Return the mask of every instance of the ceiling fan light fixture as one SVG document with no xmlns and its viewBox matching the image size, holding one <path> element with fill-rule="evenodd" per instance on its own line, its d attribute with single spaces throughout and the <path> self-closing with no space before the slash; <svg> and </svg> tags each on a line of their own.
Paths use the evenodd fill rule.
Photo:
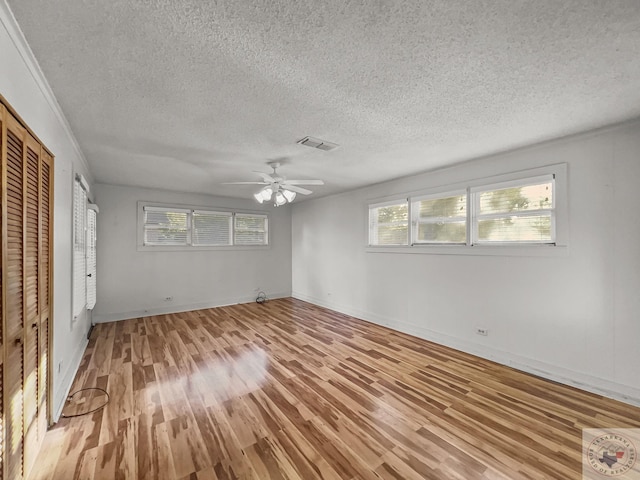
<svg viewBox="0 0 640 480">
<path fill-rule="evenodd" d="M 270 162 L 269 164 L 273 169 L 273 173 L 269 174 L 262 172 L 255 172 L 261 177 L 262 181 L 236 182 L 230 182 L 225 184 L 250 185 L 262 185 L 261 190 L 253 194 L 256 201 L 261 204 L 272 201 L 275 207 L 280 206 L 293 202 L 297 198 L 297 194 L 308 195 L 312 194 L 312 191 L 303 187 L 305 185 L 324 185 L 324 181 L 317 179 L 291 179 L 278 175 L 277 169 L 281 163 L 278 162 Z"/>
<path fill-rule="evenodd" d="M 275 206 L 279 206 L 283 205 L 287 203 L 287 200 L 281 191 L 277 191 L 275 195 Z"/>
<path fill-rule="evenodd" d="M 261 190 L 253 195 L 257 202 L 261 204 L 271 199 L 273 193 L 273 189 L 270 187 L 266 187 Z"/>
<path fill-rule="evenodd" d="M 282 193 L 286 200 L 290 203 L 296 198 L 296 192 L 291 191 L 287 190 L 283 190 Z"/>
</svg>

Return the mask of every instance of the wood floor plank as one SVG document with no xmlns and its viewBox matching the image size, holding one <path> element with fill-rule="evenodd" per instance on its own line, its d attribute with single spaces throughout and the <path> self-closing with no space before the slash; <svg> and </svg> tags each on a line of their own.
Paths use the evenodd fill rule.
<svg viewBox="0 0 640 480">
<path fill-rule="evenodd" d="M 116 454 L 117 444 L 115 440 L 101 445 L 96 448 L 97 452 L 96 451 L 97 457 L 95 463 L 95 469 L 93 475 L 93 480 L 113 480 L 116 476 Z"/>
<path fill-rule="evenodd" d="M 79 465 L 77 466 L 76 473 L 75 477 L 79 480 L 91 480 L 95 477 L 96 465 L 98 457 L 99 448 L 95 447 L 87 450 L 82 454 Z"/>
<path fill-rule="evenodd" d="M 68 431 L 64 428 L 56 428 L 54 427 L 47 432 L 36 464 L 30 477 L 31 480 L 49 480 L 53 479 L 56 471 L 56 466 L 60 459 L 64 447 L 65 441 L 68 436 Z"/>
<path fill-rule="evenodd" d="M 581 428 L 640 427 L 640 409 L 533 376 L 485 360 L 294 299 L 279 299 L 262 305 L 247 304 L 154 316 L 96 325 L 71 390 L 93 387 L 105 388 L 111 396 L 106 408 L 85 416 L 63 419 L 48 434 L 30 480 L 124 479 L 201 480 L 362 480 L 399 479 L 524 480 L 541 479 L 576 480 L 581 479 Z M 68 414 L 96 407 L 101 397 L 77 397 L 64 408 Z"/>
<path fill-rule="evenodd" d="M 177 478 L 170 446 L 170 438 L 167 423 L 158 424 L 154 431 L 154 435 L 153 464 L 144 460 L 138 463 L 138 470 L 139 474 L 138 478 L 148 480 L 154 479 L 161 480 L 172 480 Z M 147 452 L 148 455 L 153 452 Z M 149 461 L 152 458 L 148 457 Z"/>
<path fill-rule="evenodd" d="M 125 480 L 138 477 L 137 468 L 136 445 L 136 438 L 138 418 L 126 417 L 119 421 L 118 435 L 116 451 L 116 462 L 114 480 Z"/>
</svg>

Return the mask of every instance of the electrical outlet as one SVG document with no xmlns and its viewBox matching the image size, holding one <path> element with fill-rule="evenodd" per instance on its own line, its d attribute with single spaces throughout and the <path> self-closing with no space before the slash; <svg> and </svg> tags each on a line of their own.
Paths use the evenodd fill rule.
<svg viewBox="0 0 640 480">
<path fill-rule="evenodd" d="M 477 329 L 476 327 L 476 332 L 478 335 L 487 336 L 488 334 L 488 329 L 484 328 L 482 328 L 478 327 Z"/>
<path fill-rule="evenodd" d="M 169 302 L 173 301 L 173 297 L 172 296 L 168 296 L 163 299 L 167 302 Z"/>
</svg>

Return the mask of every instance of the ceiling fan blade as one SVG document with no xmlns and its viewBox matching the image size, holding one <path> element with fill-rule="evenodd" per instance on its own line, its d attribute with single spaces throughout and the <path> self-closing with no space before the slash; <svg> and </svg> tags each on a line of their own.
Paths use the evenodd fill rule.
<svg viewBox="0 0 640 480">
<path fill-rule="evenodd" d="M 254 181 L 252 182 L 225 182 L 221 184 L 226 185 L 268 185 L 272 182 L 266 183 L 268 182 L 262 182 Z"/>
<path fill-rule="evenodd" d="M 266 173 L 257 171 L 253 171 L 253 173 L 255 173 L 262 177 L 264 181 L 269 183 L 274 183 L 275 181 L 275 179 L 270 175 Z"/>
<path fill-rule="evenodd" d="M 305 195 L 310 195 L 308 194 L 314 193 L 312 191 L 304 188 L 286 184 L 281 186 L 283 189 L 288 190 Z"/>
<path fill-rule="evenodd" d="M 321 180 L 286 180 L 281 184 L 286 185 L 324 185 L 324 182 Z"/>
</svg>

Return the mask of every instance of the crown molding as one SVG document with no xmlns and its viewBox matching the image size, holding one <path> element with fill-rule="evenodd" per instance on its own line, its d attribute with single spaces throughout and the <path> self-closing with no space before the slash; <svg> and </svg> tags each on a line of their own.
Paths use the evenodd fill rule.
<svg viewBox="0 0 640 480">
<path fill-rule="evenodd" d="M 28 43 L 13 13 L 5 0 L 0 0 L 0 22 L 4 27 L 40 91 L 65 132 L 68 138 L 83 166 L 91 183 L 93 183 L 94 179 L 85 156 L 81 149 L 77 140 L 61 108 Z"/>
</svg>

